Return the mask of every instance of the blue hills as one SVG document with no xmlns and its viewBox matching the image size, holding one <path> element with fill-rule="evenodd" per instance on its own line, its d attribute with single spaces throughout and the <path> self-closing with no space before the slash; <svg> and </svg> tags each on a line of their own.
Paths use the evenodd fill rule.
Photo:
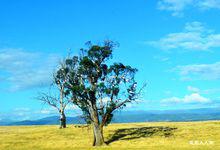
<svg viewBox="0 0 220 150">
<path fill-rule="evenodd" d="M 220 108 L 203 108 L 199 109 L 195 109 L 177 110 L 151 111 L 120 111 L 115 113 L 113 118 L 112 123 L 123 123 L 142 122 L 160 122 L 167 121 L 171 122 L 192 121 L 197 121 L 216 120 L 220 120 Z M 29 120 L 15 121 L 17 122 L 10 120 L 2 120 L 0 121 L 0 125 L 4 126 L 6 125 L 10 126 L 15 125 L 52 125 L 59 124 L 59 116 L 51 116 L 49 117 L 48 117 L 36 120 Z M 79 116 L 74 116 L 76 117 L 67 117 L 67 123 L 70 124 L 83 124 L 85 123 L 83 119 Z"/>
</svg>

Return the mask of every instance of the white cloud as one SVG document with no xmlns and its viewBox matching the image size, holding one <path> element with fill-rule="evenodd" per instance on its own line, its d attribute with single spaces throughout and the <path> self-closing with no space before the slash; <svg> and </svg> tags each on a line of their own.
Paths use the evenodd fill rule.
<svg viewBox="0 0 220 150">
<path fill-rule="evenodd" d="M 198 6 L 202 9 L 212 9 L 213 8 L 220 9 L 220 1 L 218 0 L 201 0 L 198 2 Z"/>
<path fill-rule="evenodd" d="M 40 113 L 45 114 L 50 114 L 52 112 L 48 110 L 41 110 Z"/>
<path fill-rule="evenodd" d="M 183 50 L 200 51 L 207 51 L 213 48 L 219 48 L 220 46 L 220 34 L 218 33 L 216 33 L 212 30 L 205 28 L 205 27 L 202 23 L 198 22 L 189 22 L 191 23 L 186 23 L 185 26 L 184 30 L 182 32 L 172 33 L 169 34 L 162 38 L 157 41 L 151 41 L 146 43 L 165 50 L 179 49 Z"/>
<path fill-rule="evenodd" d="M 189 87 L 188 85 L 187 90 L 194 93 L 205 94 L 215 94 L 220 92 L 220 88 L 216 88 L 206 89 L 201 89 L 196 87 L 190 86 Z"/>
<path fill-rule="evenodd" d="M 47 106 L 41 109 L 37 109 L 29 108 L 22 107 L 13 109 L 14 110 L 4 111 L 0 112 L 0 118 L 3 120 L 11 120 L 16 121 L 27 120 L 35 120 L 46 117 L 53 116 L 59 116 L 59 113 L 57 109 L 53 107 Z M 76 116 L 81 115 L 81 111 L 78 109 L 65 109 L 65 112 L 66 116 L 70 117 L 71 116 Z"/>
<path fill-rule="evenodd" d="M 194 93 L 199 93 L 200 91 L 200 89 L 195 87 L 189 86 L 188 85 L 187 90 Z"/>
<path fill-rule="evenodd" d="M 30 52 L 20 49 L 4 49 L 0 50 L 0 66 L 1 80 L 6 82 L 10 84 L 9 90 L 14 91 L 18 90 L 27 89 L 44 86 L 49 84 L 51 81 L 51 75 L 54 69 L 58 62 L 58 56 L 53 54 L 49 54 L 36 52 Z"/>
<path fill-rule="evenodd" d="M 220 93 L 220 88 L 214 88 L 210 89 L 202 90 L 201 93 L 207 94 L 211 94 Z"/>
<path fill-rule="evenodd" d="M 194 102 L 205 103 L 210 102 L 210 100 L 209 99 L 202 96 L 197 93 L 194 93 L 190 95 L 186 95 L 183 100 L 183 102 L 188 103 Z"/>
<path fill-rule="evenodd" d="M 55 114 L 56 112 L 56 110 L 52 110 L 48 109 L 47 110 L 45 109 L 43 110 L 41 110 L 37 113 L 42 114 Z"/>
<path fill-rule="evenodd" d="M 207 103 L 211 102 L 209 98 L 206 98 L 197 93 L 192 93 L 192 94 L 184 96 L 183 98 L 175 97 L 166 98 L 161 100 L 161 103 L 172 103 L 170 104 L 177 103 Z"/>
<path fill-rule="evenodd" d="M 193 0 L 160 0 L 158 3 L 158 9 L 162 10 L 171 11 L 173 16 L 181 16 L 183 15 L 183 11 L 187 6 L 192 4 Z"/>
<path fill-rule="evenodd" d="M 154 56 L 154 59 L 156 59 L 163 62 L 166 62 L 170 60 L 170 58 L 165 56 L 160 56 L 156 55 L 158 56 Z"/>
<path fill-rule="evenodd" d="M 218 0 L 159 0 L 158 3 L 158 8 L 159 10 L 163 10 L 171 12 L 173 16 L 182 16 L 184 15 L 184 11 L 189 8 L 197 9 L 201 10 L 216 9 L 220 9 L 220 1 Z"/>
<path fill-rule="evenodd" d="M 209 64 L 198 64 L 182 66 L 179 66 L 174 69 L 175 70 L 178 72 L 182 80 L 215 80 L 220 79 L 220 62 L 215 62 L 217 63 Z"/>
</svg>

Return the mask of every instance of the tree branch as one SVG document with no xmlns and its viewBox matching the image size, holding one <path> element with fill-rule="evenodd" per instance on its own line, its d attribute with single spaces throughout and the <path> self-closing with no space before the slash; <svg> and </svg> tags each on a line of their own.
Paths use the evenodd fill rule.
<svg viewBox="0 0 220 150">
<path fill-rule="evenodd" d="M 61 111 L 60 110 L 58 106 L 57 107 L 59 100 L 58 99 L 49 95 L 45 93 L 41 93 L 40 96 L 37 97 L 37 99 L 45 103 L 46 103 L 51 106 L 59 110 L 57 111 Z"/>
</svg>

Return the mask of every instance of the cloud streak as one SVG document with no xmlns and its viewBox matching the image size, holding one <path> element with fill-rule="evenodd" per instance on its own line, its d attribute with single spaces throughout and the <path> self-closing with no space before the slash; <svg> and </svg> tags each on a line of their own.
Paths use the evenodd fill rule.
<svg viewBox="0 0 220 150">
<path fill-rule="evenodd" d="M 10 91 L 14 91 L 28 89 L 42 87 L 50 84 L 51 82 L 51 77 L 52 73 L 56 66 L 59 60 L 58 56 L 59 55 L 34 52 L 30 52 L 20 49 L 2 49 L 4 50 L 0 50 L 0 68 L 1 78 L 2 82 L 9 84 L 9 87 L 7 87 Z"/>
<path fill-rule="evenodd" d="M 20 121 L 25 120 L 35 120 L 46 117 L 53 116 L 59 116 L 59 112 L 55 108 L 47 106 L 41 109 L 35 109 L 26 107 L 22 107 L 14 108 L 13 110 L 9 111 L 0 112 L 0 122 L 2 118 L 3 121 L 4 120 Z M 68 105 L 65 112 L 68 117 L 77 116 L 82 115 L 81 111 L 79 109 L 72 105 Z"/>
<path fill-rule="evenodd" d="M 213 48 L 219 48 L 220 46 L 220 35 L 219 33 L 215 33 L 214 31 L 207 28 L 200 22 L 189 22 L 191 23 L 186 23 L 184 28 L 183 31 L 174 33 L 171 33 L 166 35 L 162 38 L 157 41 L 153 41 L 147 42 L 146 43 L 155 47 L 159 47 L 160 49 L 167 50 L 173 50 L 177 49 L 191 51 L 209 51 Z"/>
<path fill-rule="evenodd" d="M 183 103 L 187 104 L 192 103 L 208 103 L 212 101 L 208 98 L 204 97 L 197 93 L 192 93 L 192 94 L 184 96 L 183 98 L 175 97 L 166 98 L 161 100 L 161 103 L 166 104 L 168 103 L 169 104 Z"/>
<path fill-rule="evenodd" d="M 159 10 L 171 12 L 172 14 L 172 16 L 176 16 L 180 17 L 184 16 L 184 11 L 190 8 L 201 10 L 218 9 L 220 9 L 220 1 L 218 0 L 159 0 L 158 3 L 157 7 Z"/>
<path fill-rule="evenodd" d="M 196 64 L 181 66 L 177 66 L 174 70 L 178 72 L 179 75 L 181 80 L 216 80 L 220 79 L 220 62 L 215 62 L 217 63 L 209 64 Z"/>
</svg>

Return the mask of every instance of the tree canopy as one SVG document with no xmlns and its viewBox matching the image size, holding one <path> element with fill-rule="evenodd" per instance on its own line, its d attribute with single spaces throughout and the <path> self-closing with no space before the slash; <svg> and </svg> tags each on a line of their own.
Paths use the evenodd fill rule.
<svg viewBox="0 0 220 150">
<path fill-rule="evenodd" d="M 126 104 L 135 101 L 138 97 L 139 93 L 137 90 L 137 83 L 135 80 L 135 76 L 137 69 L 130 66 L 122 63 L 112 63 L 113 50 L 119 45 L 112 41 L 107 40 L 100 44 L 93 44 L 90 42 L 86 42 L 87 49 L 81 49 L 79 55 L 70 57 L 70 56 L 65 59 L 65 64 L 57 73 L 59 76 L 59 79 L 64 75 L 62 82 L 65 87 L 65 95 L 71 95 L 71 101 L 81 109 L 87 122 L 93 125 L 94 140 L 93 145 L 100 145 L 104 144 L 103 131 L 103 126 L 104 126 L 110 123 L 113 117 L 113 112 L 118 109 L 126 108 Z"/>
</svg>

